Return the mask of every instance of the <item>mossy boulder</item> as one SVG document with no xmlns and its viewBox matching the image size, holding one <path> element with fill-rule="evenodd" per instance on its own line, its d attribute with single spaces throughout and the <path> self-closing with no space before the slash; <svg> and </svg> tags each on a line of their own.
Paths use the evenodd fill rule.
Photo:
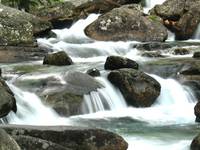
<svg viewBox="0 0 200 150">
<path fill-rule="evenodd" d="M 132 4 L 134 5 L 124 5 L 120 8 L 116 8 L 103 15 L 102 15 L 96 20 L 85 28 L 85 34 L 91 38 L 102 41 L 130 41 L 132 40 L 144 42 L 153 41 L 164 41 L 166 40 L 168 35 L 167 30 L 160 22 L 161 21 L 156 21 L 151 19 L 147 16 L 143 14 L 142 9 L 140 5 Z"/>
<path fill-rule="evenodd" d="M 5 6 L 0 4 L 0 45 L 34 45 L 34 39 L 33 35 L 37 35 L 41 33 L 51 29 L 51 25 L 49 22 L 40 20 L 40 19 L 30 14 L 20 11 L 16 9 Z"/>
</svg>

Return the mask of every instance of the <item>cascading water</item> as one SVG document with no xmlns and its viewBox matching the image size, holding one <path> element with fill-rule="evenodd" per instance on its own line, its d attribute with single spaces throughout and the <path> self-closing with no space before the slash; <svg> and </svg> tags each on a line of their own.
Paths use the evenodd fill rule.
<svg viewBox="0 0 200 150">
<path fill-rule="evenodd" d="M 194 35 L 194 39 L 198 39 L 199 41 L 200 37 L 200 24 L 199 24 L 197 29 Z"/>
<path fill-rule="evenodd" d="M 149 13 L 147 12 L 154 7 L 156 5 L 161 4 L 166 0 L 147 0 L 145 2 L 146 4 L 146 8 L 144 9 L 145 13 Z"/>
<path fill-rule="evenodd" d="M 16 100 L 17 104 L 17 112 L 16 114 L 12 112 L 6 117 L 6 121 L 7 120 L 9 124 L 17 124 L 36 125 L 60 125 L 64 124 L 67 125 L 71 125 L 70 121 L 68 119 L 59 117 L 59 115 L 54 111 L 50 108 L 47 107 L 43 105 L 40 99 L 36 94 L 28 92 L 23 91 L 18 88 L 12 84 L 11 83 L 7 83 L 15 95 Z"/>
<path fill-rule="evenodd" d="M 94 91 L 87 95 L 84 95 L 84 99 L 83 110 L 84 113 L 92 113 L 100 111 L 111 110 L 117 110 L 128 107 L 127 106 L 126 103 L 123 97 L 119 91 L 119 90 L 114 87 L 105 77 L 97 77 L 99 78 L 95 78 L 103 85 L 104 85 L 104 88 L 99 89 L 96 91 Z"/>
</svg>

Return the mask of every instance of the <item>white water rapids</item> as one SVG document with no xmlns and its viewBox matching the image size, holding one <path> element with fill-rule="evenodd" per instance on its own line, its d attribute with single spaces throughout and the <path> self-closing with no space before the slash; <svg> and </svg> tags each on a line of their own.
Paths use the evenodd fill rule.
<svg viewBox="0 0 200 150">
<path fill-rule="evenodd" d="M 194 111 L 194 107 L 196 99 L 189 88 L 183 86 L 173 79 L 164 79 L 155 75 L 150 75 L 153 77 L 161 84 L 161 93 L 153 106 L 149 108 L 140 108 L 128 107 L 120 91 L 107 80 L 105 74 L 101 75 L 103 76 L 95 78 L 106 88 L 102 88 L 87 95 L 84 95 L 83 112 L 90 114 L 85 114 L 78 116 L 74 116 L 70 118 L 65 118 L 61 117 L 53 110 L 43 105 L 39 97 L 34 93 L 27 92 L 20 89 L 10 83 L 8 84 L 14 93 L 17 100 L 17 105 L 18 109 L 17 114 L 12 113 L 11 112 L 7 118 L 9 123 L 14 124 L 45 125 L 80 125 L 82 124 L 80 120 L 83 119 L 89 122 L 91 118 L 96 121 L 103 120 L 109 121 L 112 118 L 118 119 L 128 117 L 134 120 L 144 122 L 146 128 L 153 127 L 157 128 L 165 126 L 169 127 L 174 126 L 186 126 L 191 124 L 193 125 L 195 120 Z M 132 41 L 126 42 L 111 42 L 96 41 L 86 37 L 83 31 L 86 26 L 96 19 L 99 15 L 93 14 L 86 19 L 77 21 L 70 29 L 54 30 L 58 38 L 42 39 L 38 39 L 38 43 L 43 46 L 49 47 L 55 51 L 59 51 L 63 50 L 66 51 L 76 64 L 80 64 L 84 66 L 88 61 L 92 64 L 97 62 L 104 63 L 107 56 L 112 55 L 124 56 L 139 61 L 145 61 L 145 59 L 139 55 L 139 51 L 133 47 L 134 44 L 139 42 Z M 189 138 L 183 139 L 175 135 L 174 141 L 166 140 L 164 134 L 158 135 L 147 136 L 143 130 L 138 129 L 138 131 L 133 134 L 118 132 L 129 142 L 129 150 L 142 150 L 146 149 L 151 150 L 188 150 L 188 146 L 192 140 Z M 150 0 L 146 3 L 149 11 L 155 4 L 161 4 L 165 0 L 154 1 L 156 0 Z M 130 132 L 137 129 L 132 129 L 135 127 L 129 127 Z M 80 121 L 76 124 L 73 119 Z M 125 125 L 124 122 L 119 122 L 119 124 Z M 172 131 L 169 129 L 169 133 L 173 135 Z M 99 127 L 97 122 L 95 127 Z M 114 124 L 110 128 L 112 131 Z M 124 126 L 123 129 L 128 130 Z"/>
</svg>

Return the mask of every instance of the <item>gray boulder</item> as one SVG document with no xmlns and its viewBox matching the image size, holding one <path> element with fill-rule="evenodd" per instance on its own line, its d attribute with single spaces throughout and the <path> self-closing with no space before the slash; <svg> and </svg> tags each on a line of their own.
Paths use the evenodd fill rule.
<svg viewBox="0 0 200 150">
<path fill-rule="evenodd" d="M 160 85 L 155 79 L 144 73 L 143 72 L 132 69 L 118 69 L 120 70 L 115 70 L 110 72 L 108 76 L 108 80 L 114 85 L 119 88 L 123 95 L 125 99 L 128 104 L 137 107 L 148 107 L 152 105 L 160 94 L 161 87 Z"/>
<path fill-rule="evenodd" d="M 7 85 L 4 80 L 0 78 L 0 118 L 5 116 L 11 111 L 12 111 L 16 112 L 17 110 L 16 101 L 14 97 L 14 95 Z"/>
<path fill-rule="evenodd" d="M 91 38 L 98 40 L 105 41 L 128 41 L 132 40 L 145 42 L 150 41 L 164 41 L 167 39 L 168 33 L 167 35 L 167 30 L 160 22 L 160 21 L 153 17 L 144 15 L 141 6 L 137 5 L 125 5 L 119 8 L 116 8 L 105 14 L 101 16 L 95 21 L 88 26 L 87 26 L 85 30 L 85 34 Z"/>
<path fill-rule="evenodd" d="M 199 150 L 200 148 L 200 134 L 198 134 L 193 140 L 190 146 L 190 150 Z"/>
</svg>

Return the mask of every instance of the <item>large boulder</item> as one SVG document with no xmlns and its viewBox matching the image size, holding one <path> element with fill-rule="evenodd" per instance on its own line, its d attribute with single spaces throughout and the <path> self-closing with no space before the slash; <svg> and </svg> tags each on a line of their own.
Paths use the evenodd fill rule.
<svg viewBox="0 0 200 150">
<path fill-rule="evenodd" d="M 59 51 L 61 52 L 52 53 L 54 54 L 48 54 L 44 57 L 43 64 L 54 65 L 58 66 L 71 65 L 73 63 L 71 58 L 63 51 Z"/>
<path fill-rule="evenodd" d="M 24 44 L 27 45 L 33 45 L 34 41 L 33 39 L 33 35 L 37 35 L 41 33 L 51 29 L 51 25 L 49 22 L 40 20 L 40 19 L 30 14 L 20 11 L 16 9 L 5 6 L 0 4 L 0 45 L 20 45 Z"/>
<path fill-rule="evenodd" d="M 143 13 L 140 5 L 132 4 L 134 5 L 125 5 L 119 8 L 116 8 L 105 14 L 101 16 L 95 21 L 88 26 L 87 26 L 85 30 L 85 34 L 90 37 L 97 40 L 108 41 L 128 41 L 132 40 L 145 42 L 146 41 L 165 41 L 167 38 L 168 34 L 167 33 L 167 29 L 159 22 L 161 21 L 153 17 L 144 15 Z"/>
<path fill-rule="evenodd" d="M 119 88 L 128 104 L 137 107 L 148 107 L 152 105 L 160 94 L 161 87 L 160 85 L 155 79 L 144 73 L 143 72 L 132 69 L 118 69 L 120 70 L 115 70 L 110 72 L 108 76 L 109 81 L 117 87 Z"/>
<path fill-rule="evenodd" d="M 181 40 L 186 40 L 192 37 L 197 29 L 198 25 L 200 22 L 200 11 L 199 9 L 200 5 L 200 1 L 198 0 L 167 0 L 161 5 L 156 5 L 151 12 L 153 14 L 158 16 L 162 18 L 165 26 L 169 28 L 168 29 L 175 33 L 176 37 L 176 39 Z"/>
<path fill-rule="evenodd" d="M 40 139 L 46 141 L 50 143 L 54 143 L 63 148 L 63 147 L 67 150 L 71 149 L 75 150 L 126 150 L 128 146 L 128 145 L 121 136 L 115 134 L 108 131 L 106 131 L 98 129 L 94 129 L 79 127 L 56 126 L 53 127 L 49 126 L 47 127 L 43 126 L 1 126 L 1 128 L 5 129 L 11 136 L 15 138 L 17 142 L 18 142 L 20 146 L 21 144 L 23 149 L 32 149 L 32 146 L 36 148 L 34 140 L 38 141 Z M 40 150 L 44 149 L 49 147 L 47 146 L 52 146 L 47 144 L 42 145 L 40 145 L 45 147 L 40 147 L 39 148 Z M 34 138 L 29 138 L 30 144 L 23 142 L 24 138 L 27 142 L 27 137 L 32 137 Z M 40 141 L 40 143 L 42 142 L 44 141 Z"/>
<path fill-rule="evenodd" d="M 21 149 L 14 139 L 9 135 L 2 129 L 0 129 L 0 149 L 3 150 L 21 150 Z"/>
<path fill-rule="evenodd" d="M 199 150 L 200 148 L 200 134 L 198 134 L 193 140 L 190 146 L 190 150 Z"/>
<path fill-rule="evenodd" d="M 11 111 L 12 111 L 16 112 L 17 110 L 16 101 L 14 97 L 14 95 L 7 85 L 4 80 L 0 78 L 0 118 L 5 116 Z"/>
<path fill-rule="evenodd" d="M 119 56 L 110 56 L 108 57 L 107 57 L 104 67 L 106 70 L 113 70 L 117 69 L 126 68 L 138 69 L 139 65 L 134 61 L 130 59 L 121 57 Z"/>
</svg>

